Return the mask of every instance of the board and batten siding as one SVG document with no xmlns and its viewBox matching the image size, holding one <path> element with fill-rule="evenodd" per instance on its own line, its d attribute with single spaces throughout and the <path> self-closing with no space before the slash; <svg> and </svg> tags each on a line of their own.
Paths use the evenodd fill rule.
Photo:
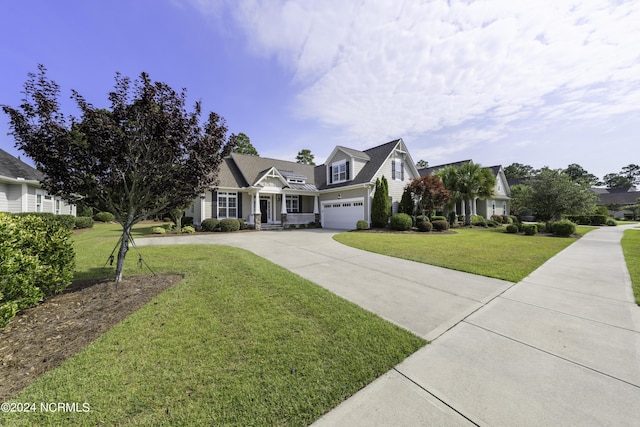
<svg viewBox="0 0 640 427">
<path fill-rule="evenodd" d="M 388 184 L 389 195 L 391 198 L 392 215 L 398 213 L 398 206 L 405 188 L 407 184 L 411 182 L 417 176 L 414 176 L 409 168 L 407 168 L 407 161 L 404 155 L 402 155 L 403 160 L 404 180 L 396 180 L 392 179 L 392 164 L 394 157 L 392 156 L 388 159 L 385 162 L 381 168 L 376 178 L 382 179 L 382 176 L 386 177 Z"/>
</svg>

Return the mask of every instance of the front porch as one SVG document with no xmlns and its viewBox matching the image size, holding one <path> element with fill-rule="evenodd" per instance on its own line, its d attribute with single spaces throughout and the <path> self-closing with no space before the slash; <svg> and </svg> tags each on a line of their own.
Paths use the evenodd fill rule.
<svg viewBox="0 0 640 427">
<path fill-rule="evenodd" d="M 289 194 L 282 192 L 275 192 L 271 193 L 259 191 L 251 195 L 251 213 L 248 218 L 248 224 L 254 226 L 256 230 L 267 229 L 280 229 L 287 228 L 292 225 L 298 226 L 303 224 L 307 225 L 311 223 L 319 223 L 318 195 L 294 194 Z"/>
</svg>

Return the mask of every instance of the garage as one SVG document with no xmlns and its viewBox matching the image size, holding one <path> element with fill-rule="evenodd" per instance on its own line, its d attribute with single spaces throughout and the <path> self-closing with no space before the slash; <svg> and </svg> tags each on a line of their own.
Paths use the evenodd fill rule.
<svg viewBox="0 0 640 427">
<path fill-rule="evenodd" d="M 321 220 L 323 228 L 336 229 L 344 229 L 348 230 L 355 229 L 357 221 L 365 219 L 364 198 L 353 198 L 355 199 L 333 200 L 325 201 L 321 203 Z"/>
</svg>

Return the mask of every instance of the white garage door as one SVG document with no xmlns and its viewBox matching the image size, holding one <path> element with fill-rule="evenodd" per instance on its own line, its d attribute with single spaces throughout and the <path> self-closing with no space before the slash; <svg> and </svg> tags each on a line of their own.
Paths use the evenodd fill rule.
<svg viewBox="0 0 640 427">
<path fill-rule="evenodd" d="M 364 198 L 354 198 L 356 199 L 335 200 L 322 202 L 321 209 L 322 224 L 323 228 L 336 229 L 346 229 L 348 230 L 355 229 L 357 221 L 365 219 L 364 214 Z"/>
</svg>

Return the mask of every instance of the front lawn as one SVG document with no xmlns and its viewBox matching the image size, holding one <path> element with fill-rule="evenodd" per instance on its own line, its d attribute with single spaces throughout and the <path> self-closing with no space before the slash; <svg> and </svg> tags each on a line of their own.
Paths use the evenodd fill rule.
<svg viewBox="0 0 640 427">
<path fill-rule="evenodd" d="M 554 255 L 574 242 L 575 238 L 562 238 L 546 236 L 525 236 L 504 233 L 500 230 L 471 228 L 455 228 L 455 234 L 427 233 L 396 234 L 392 233 L 350 232 L 335 235 L 334 239 L 346 245 L 381 254 L 490 277 L 516 282 L 523 279 Z M 582 235 L 595 228 L 578 226 L 576 231 Z"/>
<path fill-rule="evenodd" d="M 185 279 L 157 297 L 58 368 L 44 375 L 14 398 L 13 402 L 79 402 L 79 409 L 86 401 L 90 412 L 22 413 L 0 413 L 0 425 L 307 425 L 424 345 L 424 340 L 342 299 L 312 283 L 244 250 L 229 247 L 189 245 L 185 246 L 140 248 L 144 258 L 157 273 L 180 273 Z M 102 277 L 114 271 L 102 268 L 118 238 L 117 225 L 97 224 L 94 229 L 75 235 L 79 279 Z M 126 274 L 139 274 L 137 253 L 132 249 L 127 258 Z"/>
<path fill-rule="evenodd" d="M 634 229 L 625 230 L 621 243 L 629 273 L 631 278 L 636 304 L 640 305 L 640 230 Z"/>
</svg>

